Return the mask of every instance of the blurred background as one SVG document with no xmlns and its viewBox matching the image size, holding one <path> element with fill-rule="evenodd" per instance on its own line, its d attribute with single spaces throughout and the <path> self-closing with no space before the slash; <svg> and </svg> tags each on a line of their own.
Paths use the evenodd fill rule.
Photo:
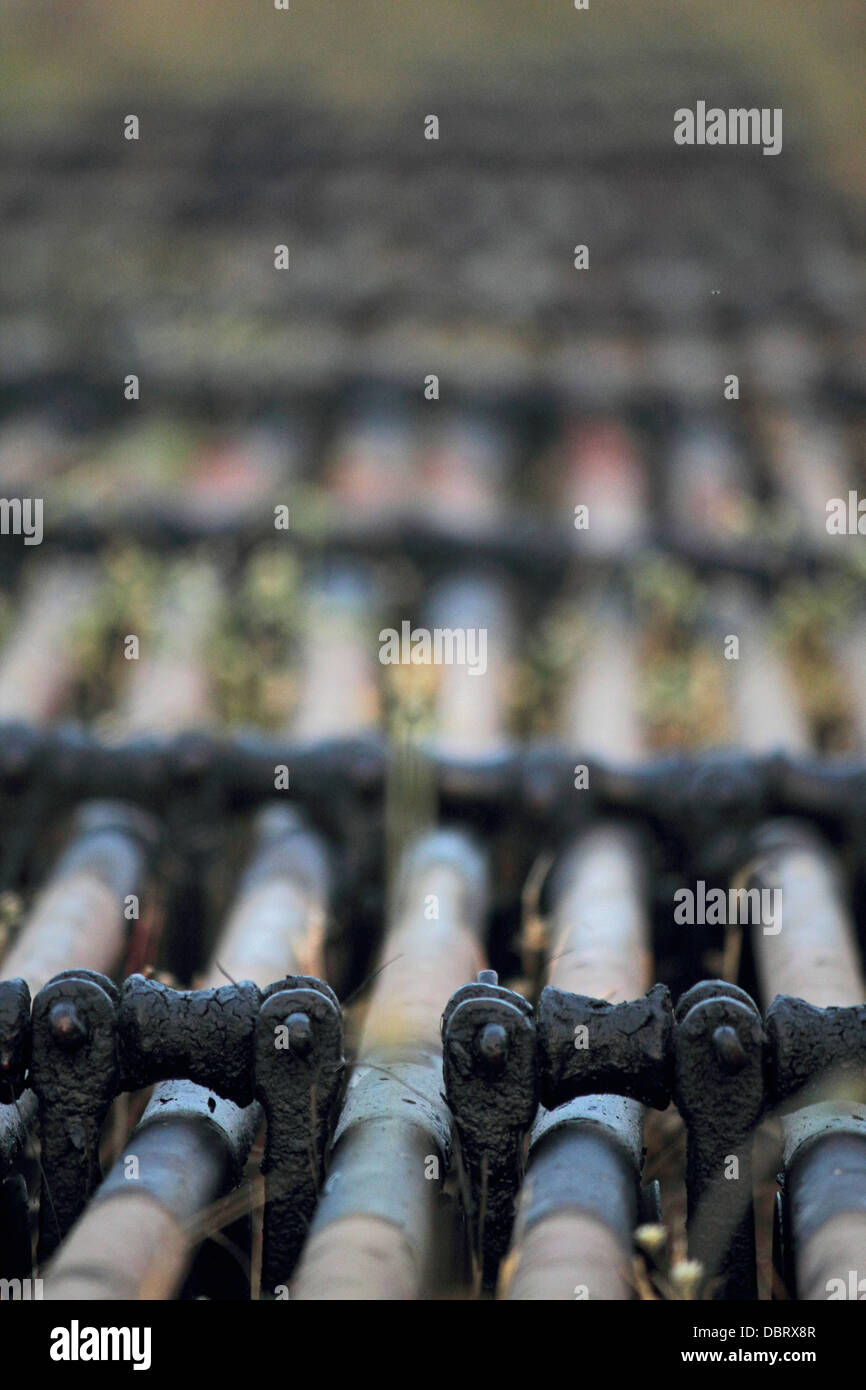
<svg viewBox="0 0 866 1390">
<path fill-rule="evenodd" d="M 365 982 L 381 921 L 381 866 L 443 808 L 411 750 L 434 735 L 457 761 L 468 752 L 492 761 L 513 739 L 559 737 L 581 750 L 630 760 L 667 750 L 784 744 L 840 755 L 866 746 L 866 631 L 860 537 L 828 537 L 825 503 L 863 484 L 866 455 L 863 305 L 865 9 L 854 0 L 644 0 L 575 10 L 570 0 L 294 0 L 286 13 L 266 1 L 2 0 L 4 78 L 0 92 L 0 495 L 44 498 L 45 540 L 38 548 L 3 537 L 0 600 L 0 721 L 79 721 L 108 740 L 243 726 L 311 740 L 388 729 L 392 756 L 383 822 L 362 816 L 345 842 L 337 804 L 314 813 L 337 850 L 356 935 L 327 974 L 345 995 Z M 173 807 L 160 902 L 137 932 L 126 968 L 155 961 L 166 979 L 188 983 L 207 957 L 248 843 L 204 798 Z M 544 850 L 505 806 L 473 813 L 496 848 L 490 962 L 531 994 L 541 941 L 527 874 Z M 378 665 L 377 632 L 430 612 L 490 627 L 490 682 L 453 683 L 447 672 Z M 45 791 L 23 814 L 13 794 L 3 802 L 2 930 L 12 941 L 61 838 Z M 783 108 L 783 151 L 675 146 L 673 111 L 696 103 Z M 724 942 L 710 931 L 685 953 L 670 930 L 670 889 L 683 867 L 662 863 L 656 882 L 656 975 L 677 988 L 723 967 Z M 771 688 L 790 681 L 787 723 L 757 702 L 732 703 L 720 638 L 747 632 Z M 669 1114 L 650 1133 L 650 1177 L 682 1163 L 681 1129 Z M 591 509 L 585 534 L 572 524 L 577 504 Z M 439 140 L 423 138 L 428 116 L 439 118 Z M 123 138 L 128 116 L 138 117 L 139 139 Z"/>
<path fill-rule="evenodd" d="M 0 303 L 0 480 L 6 492 L 40 479 L 48 526 L 90 545 L 96 516 L 111 572 L 105 602 L 114 622 L 133 588 L 163 582 L 150 557 L 127 559 L 149 507 L 154 531 L 185 513 L 225 530 L 264 512 L 264 499 L 290 505 L 292 539 L 403 507 L 455 525 L 468 491 L 435 500 L 443 462 L 469 450 L 513 526 L 519 517 L 568 532 L 575 470 L 585 492 L 592 472 L 597 508 L 584 549 L 619 550 L 692 528 L 760 547 L 825 541 L 824 509 L 862 470 L 863 16 L 857 3 L 647 3 L 577 9 L 563 3 L 311 4 L 295 0 L 287 13 L 258 0 L 226 6 L 5 0 L 0 169 L 2 284 Z M 701 99 L 710 104 L 783 107 L 784 152 L 770 159 L 757 148 L 679 148 L 672 143 L 673 110 Z M 250 694 L 265 677 L 220 649 L 217 721 L 282 719 L 292 680 L 281 669 L 272 696 Z M 86 664 L 99 691 L 69 696 L 74 712 L 96 719 L 112 708 L 113 692 L 102 671 L 127 672 L 90 636 Z M 249 584 L 275 587 L 281 619 L 294 551 L 283 543 L 278 565 L 260 564 Z M 664 743 L 680 739 L 678 718 L 664 712 L 652 723 Z M 7 563 L 35 571 L 40 550 L 16 547 Z M 726 374 L 739 375 L 740 401 L 722 399 Z M 604 519 L 628 491 L 634 515 Z M 820 736 L 846 742 L 831 711 Z M 590 270 L 574 269 L 575 246 L 589 247 Z M 140 139 L 122 138 L 127 115 L 139 117 Z M 426 115 L 439 117 L 440 139 L 424 139 Z M 285 245 L 291 268 L 275 270 L 275 247 Z"/>
<path fill-rule="evenodd" d="M 3 0 L 5 67 L 2 101 L 6 110 L 26 111 L 36 123 L 54 111 L 84 106 L 101 96 L 122 100 L 132 87 L 184 95 L 192 101 L 253 91 L 260 96 L 317 98 L 331 107 L 360 111 L 413 102 L 428 84 L 471 78 L 473 86 L 494 87 L 506 77 L 523 79 L 527 63 L 558 61 L 566 67 L 588 51 L 615 64 L 618 55 L 643 53 L 648 41 L 701 45 L 714 56 L 718 69 L 743 58 L 774 83 L 789 104 L 805 111 L 825 161 L 840 178 L 862 183 L 861 139 L 864 105 L 860 72 L 865 18 L 856 0 L 828 0 L 820 5 L 804 0 L 734 0 L 723 6 L 705 0 L 648 0 L 645 4 L 597 5 L 577 16 L 571 4 L 521 0 L 392 4 L 385 0 L 362 0 L 348 7 L 337 0 L 292 0 L 291 18 L 275 29 L 271 7 L 259 0 L 239 0 L 222 7 L 190 2 L 181 12 L 167 0 L 83 1 L 71 7 L 58 0 Z"/>
<path fill-rule="evenodd" d="M 318 730 L 383 726 L 409 743 L 434 729 L 438 679 L 427 668 L 378 666 L 375 633 L 423 611 L 433 585 L 474 557 L 508 587 L 515 628 L 499 681 L 503 738 L 552 733 L 557 699 L 593 628 L 588 595 L 607 588 L 624 607 L 640 663 L 629 678 L 647 749 L 714 746 L 732 736 L 717 630 L 746 601 L 717 582 L 760 583 L 760 643 L 774 641 L 795 680 L 816 747 L 837 752 L 858 746 L 860 538 L 827 536 L 825 505 L 864 477 L 862 52 L 866 19 L 856 3 L 672 4 L 408 3 L 187 4 L 5 2 L 0 144 L 0 486 L 5 496 L 43 496 L 45 541 L 38 547 L 5 540 L 0 632 L 8 651 L 0 712 L 6 719 L 79 719 L 110 738 L 196 727 Z M 672 112 L 696 103 L 783 108 L 783 149 L 675 146 Z M 329 709 L 334 673 L 303 655 L 331 610 L 362 647 L 352 679 L 337 667 L 358 708 Z M 414 781 L 388 822 L 397 843 L 431 807 Z M 590 529 L 574 531 L 574 506 L 589 505 Z M 439 118 L 439 140 L 423 138 L 429 115 Z M 126 636 L 139 637 L 142 659 L 129 660 Z M 139 139 L 123 138 L 128 116 L 139 119 Z M 579 245 L 588 247 L 589 269 L 574 268 Z"/>
</svg>

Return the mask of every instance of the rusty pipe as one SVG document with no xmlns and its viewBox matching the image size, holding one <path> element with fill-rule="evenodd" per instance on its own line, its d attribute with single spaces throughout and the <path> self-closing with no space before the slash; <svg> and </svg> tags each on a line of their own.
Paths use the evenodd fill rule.
<svg viewBox="0 0 866 1390">
<path fill-rule="evenodd" d="M 527 1173 L 519 1198 L 512 1249 L 502 1269 L 499 1297 L 516 1300 L 597 1298 L 624 1299 L 631 1297 L 630 1262 L 641 1158 L 643 1107 L 626 1098 L 599 1095 L 576 1099 L 550 1112 L 541 1107 L 531 1134 Z M 640 996 L 651 982 L 652 963 L 641 845 L 630 829 L 611 821 L 600 824 L 566 849 L 554 879 L 546 983 L 562 989 L 618 1002 Z M 643 741 L 636 703 L 636 638 L 620 606 L 597 595 L 591 603 L 592 656 L 566 684 L 559 721 L 573 747 L 615 758 L 638 756 Z"/>
<path fill-rule="evenodd" d="M 207 1234 L 201 1218 L 209 1206 L 239 1182 L 247 1156 L 262 1119 L 258 1102 L 243 1109 L 190 1082 L 178 1081 L 158 1084 L 141 1119 L 114 1168 L 45 1271 L 45 1296 L 54 1299 L 170 1298 L 181 1286 L 197 1244 Z M 271 806 L 257 816 L 254 856 L 241 882 L 229 920 L 201 983 L 203 988 L 225 983 L 227 972 L 235 979 L 251 979 L 262 987 L 288 974 L 303 974 L 310 965 L 320 970 L 328 875 L 323 848 L 290 807 Z"/>
<path fill-rule="evenodd" d="M 737 877 L 737 885 L 781 894 L 780 930 L 766 931 L 761 923 L 752 925 L 752 949 L 765 1006 L 779 993 L 803 999 L 819 1007 L 861 1004 L 866 997 L 866 984 L 838 868 L 827 848 L 808 828 L 793 822 L 779 822 L 761 827 L 755 838 L 755 855 Z M 828 1094 L 826 1101 L 804 1106 L 782 1118 L 782 1163 L 785 1185 L 782 1204 L 787 1272 L 800 1299 L 827 1299 L 833 1279 L 847 1289 L 851 1271 L 866 1274 L 866 1107 Z M 736 735 L 755 752 L 781 746 L 797 752 L 808 746 L 808 736 L 790 676 L 765 645 L 751 610 L 742 608 L 740 661 L 731 664 Z"/>
<path fill-rule="evenodd" d="M 480 940 L 486 893 L 484 863 L 466 837 L 456 832 L 435 832 L 423 837 L 406 855 L 391 920 L 385 936 L 346 1102 L 336 1130 L 326 1184 L 290 1291 L 294 1300 L 370 1300 L 418 1298 L 429 1285 L 437 1257 L 437 1223 L 441 1185 L 450 1157 L 451 1121 L 443 1093 L 440 1017 L 444 1002 L 457 987 L 475 976 L 482 963 Z"/>
</svg>

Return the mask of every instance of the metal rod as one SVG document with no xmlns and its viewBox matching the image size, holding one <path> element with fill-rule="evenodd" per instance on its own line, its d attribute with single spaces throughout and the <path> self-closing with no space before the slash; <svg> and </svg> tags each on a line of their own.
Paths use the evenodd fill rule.
<svg viewBox="0 0 866 1390">
<path fill-rule="evenodd" d="M 375 637 L 370 620 L 374 597 L 372 584 L 361 569 L 344 566 L 328 571 L 307 586 L 300 660 L 298 701 L 289 725 L 293 738 L 310 741 L 354 734 L 376 727 L 379 716 L 378 668 L 375 659 Z"/>
<path fill-rule="evenodd" d="M 153 851 L 160 836 L 157 825 L 148 814 L 123 802 L 92 802 L 81 807 L 73 820 L 69 842 L 44 887 L 39 891 L 15 940 L 0 963 L 3 979 L 24 978 L 33 998 L 53 976 L 74 963 L 76 967 L 112 974 L 122 959 L 131 920 L 124 907 L 128 895 L 139 895 L 147 854 Z"/>
<path fill-rule="evenodd" d="M 822 842 L 804 826 L 784 821 L 757 831 L 755 856 L 737 879 L 742 886 L 781 894 L 781 931 L 754 924 L 751 941 L 765 1007 L 777 993 L 802 998 L 820 1007 L 859 1004 L 866 998 L 866 985 L 836 864 Z M 839 1279 L 847 1290 L 850 1271 L 866 1270 L 866 1108 L 830 1097 L 825 1102 L 806 1106 L 782 1119 L 782 1159 L 785 1182 L 781 1211 L 787 1275 L 799 1299 L 827 1298 L 831 1279 Z M 748 689 L 748 699 L 735 701 L 735 733 L 758 753 L 773 745 L 798 750 L 809 743 L 790 677 L 754 639 L 754 628 L 747 624 L 739 662 L 734 664 L 734 688 Z"/>
<path fill-rule="evenodd" d="M 0 654 L 0 721 L 44 722 L 58 715 L 76 672 L 73 638 L 76 626 L 92 607 L 98 587 L 97 568 L 87 561 L 55 560 L 50 566 L 42 569 L 23 597 L 15 625 Z"/>
<path fill-rule="evenodd" d="M 129 660 L 129 678 L 113 720 L 118 734 L 127 738 L 144 733 L 164 736 L 214 724 L 212 694 L 207 674 L 207 645 L 215 627 L 222 598 L 222 586 L 216 566 L 207 561 L 196 561 L 171 574 L 159 602 L 152 635 L 139 634 L 141 653 L 137 660 Z"/>
<path fill-rule="evenodd" d="M 485 866 L 468 838 L 458 832 L 429 832 L 403 854 L 354 1069 L 334 1140 L 326 1185 L 292 1287 L 293 1299 L 415 1298 L 434 1283 L 441 1243 L 435 1229 L 442 1185 L 450 1158 L 452 1120 L 444 1096 L 440 1018 L 445 1003 L 457 987 L 475 978 L 483 962 L 480 941 L 486 899 Z M 434 596 L 426 617 L 432 627 L 490 626 L 497 644 L 491 672 L 472 677 L 465 667 L 439 666 L 436 696 L 436 745 L 485 756 L 498 747 L 502 728 L 503 681 L 507 658 L 507 609 L 496 586 L 468 575 Z M 457 444 L 434 457 L 427 499 L 443 507 L 458 488 L 476 511 L 488 497 L 495 461 L 485 449 L 473 452 L 458 434 Z"/>
<path fill-rule="evenodd" d="M 196 1246 L 206 1233 L 197 1220 L 209 1205 L 237 1184 L 263 1114 L 257 1102 L 243 1109 L 200 1086 L 178 1081 L 158 1084 L 140 1122 L 111 1172 L 46 1271 L 46 1297 L 98 1299 L 172 1297 L 181 1285 Z M 240 884 L 234 908 L 202 982 L 204 988 L 226 983 L 226 972 L 236 979 L 250 979 L 261 987 L 310 965 L 320 968 L 327 886 L 324 852 L 318 839 L 303 828 L 293 809 L 273 805 L 261 813 L 257 821 L 254 856 Z M 276 1187 L 269 1195 L 276 1202 L 281 1195 Z"/>
<path fill-rule="evenodd" d="M 92 803 L 80 810 L 74 821 L 70 841 L 45 887 L 38 895 L 20 933 L 1 963 L 5 979 L 24 978 L 34 998 L 47 982 L 74 961 L 81 968 L 112 973 L 118 966 L 127 940 L 130 918 L 125 907 L 131 896 L 138 897 L 147 859 L 158 839 L 157 827 L 145 813 L 121 803 Z M 82 1169 L 96 1163 L 96 1155 L 65 1151 L 61 1136 L 52 1132 L 50 1107 L 40 1106 L 44 1127 L 42 1136 L 43 1170 L 53 1174 L 53 1182 L 47 1180 L 41 1206 L 41 1240 L 56 1241 L 58 1234 L 52 1223 L 53 1202 L 62 1199 L 61 1187 L 67 1183 L 76 1188 L 82 1180 Z M 36 1110 L 36 1098 L 26 1091 L 16 1107 L 3 1105 L 0 1128 L 18 1130 L 21 1115 L 29 1115 Z"/>
<path fill-rule="evenodd" d="M 794 1276 L 795 1296 L 801 1299 L 827 1299 L 835 1287 L 850 1290 L 851 1272 L 856 1272 L 855 1285 L 866 1275 L 866 1104 L 846 1100 L 829 1078 L 826 1099 L 805 1106 L 782 1118 L 783 1220 L 786 1226 L 785 1245 L 793 1252 L 786 1273 Z M 771 935 L 756 926 L 752 940 L 764 999 L 767 1003 L 777 994 L 793 995 L 819 1007 L 861 1005 L 866 997 L 866 985 L 854 940 L 853 925 L 836 863 L 817 837 L 801 824 L 781 821 L 758 832 L 755 857 L 741 876 L 744 886 L 781 894 L 781 932 Z"/>
<path fill-rule="evenodd" d="M 416 1299 L 431 1282 L 439 1237 L 440 1191 L 450 1156 L 451 1120 L 444 1098 L 439 1028 L 443 1002 L 481 967 L 480 934 L 486 895 L 484 865 L 467 838 L 457 833 L 435 832 L 423 838 L 405 857 L 391 922 L 384 939 L 347 1098 L 337 1126 L 326 1184 L 292 1286 L 292 1299 Z"/>
<path fill-rule="evenodd" d="M 549 1111 L 541 1108 L 531 1135 L 527 1175 L 519 1198 L 513 1246 L 503 1270 L 500 1295 L 513 1300 L 631 1298 L 630 1265 L 641 1162 L 643 1107 L 627 1098 L 590 1095 Z M 552 922 L 546 981 L 556 987 L 616 1002 L 638 997 L 650 985 L 652 967 L 640 845 L 630 829 L 607 821 L 570 846 L 558 868 L 551 904 Z M 574 745 L 591 747 L 601 756 L 637 756 L 642 742 L 635 698 L 635 637 L 619 610 L 601 601 L 593 608 L 593 659 L 585 664 L 586 680 L 575 679 L 567 689 L 560 721 Z"/>
</svg>

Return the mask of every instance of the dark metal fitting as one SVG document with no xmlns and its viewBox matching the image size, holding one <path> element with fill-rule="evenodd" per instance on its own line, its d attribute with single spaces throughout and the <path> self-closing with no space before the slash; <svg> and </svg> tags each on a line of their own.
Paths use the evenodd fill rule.
<svg viewBox="0 0 866 1390">
<path fill-rule="evenodd" d="M 294 1012 L 285 1019 L 290 1050 L 300 1057 L 307 1056 L 312 1046 L 313 1036 L 312 1024 L 308 1015 L 303 1012 Z"/>
<path fill-rule="evenodd" d="M 21 1095 L 30 1061 L 31 1041 L 31 1000 L 28 985 L 22 978 L 0 982 L 0 1103 L 10 1103 Z"/>
<path fill-rule="evenodd" d="M 0 1275 L 3 1279 L 26 1278 L 30 1276 L 32 1263 L 32 1242 L 28 1190 L 25 1178 L 20 1172 L 15 1172 L 4 1178 L 0 1175 Z"/>
<path fill-rule="evenodd" d="M 257 986 L 248 981 L 202 990 L 176 990 L 141 975 L 132 975 L 123 985 L 120 1009 L 119 1054 L 123 1090 L 139 1089 L 158 1081 L 185 1078 L 210 1089 L 243 1107 L 254 1100 L 254 1045 L 255 1023 L 262 997 Z"/>
<path fill-rule="evenodd" d="M 766 1013 L 768 1049 L 768 1086 L 773 1099 L 778 1102 L 794 1102 L 795 1108 L 812 1101 L 832 1098 L 832 1091 L 852 1078 L 862 1100 L 866 1067 L 866 1005 L 819 1008 L 801 999 L 785 995 L 777 995 Z"/>
<path fill-rule="evenodd" d="M 29 1081 L 39 1100 L 43 1189 L 40 1211 L 39 1261 L 44 1262 L 71 1228 L 100 1181 L 99 1136 L 110 1105 L 120 1089 L 117 1048 L 118 991 L 111 980 L 95 971 L 62 971 L 37 993 L 32 1010 L 32 1051 Z"/>
<path fill-rule="evenodd" d="M 302 1244 L 317 1199 L 326 1142 L 344 1071 L 341 1010 L 330 987 L 312 977 L 288 977 L 261 992 L 251 981 L 200 991 L 178 991 L 139 975 L 128 978 L 120 992 L 108 978 L 89 971 L 68 971 L 54 978 L 37 996 L 32 1011 L 33 1036 L 30 1081 L 39 1101 L 42 1125 L 42 1163 L 45 1187 L 41 1207 L 40 1260 L 46 1259 L 65 1236 L 99 1183 L 98 1140 L 111 1101 L 120 1091 L 138 1089 L 158 1081 L 189 1080 L 244 1108 L 259 1099 L 268 1121 L 263 1171 L 267 1176 L 267 1206 L 264 1229 L 264 1277 L 270 1287 L 289 1274 Z"/>
<path fill-rule="evenodd" d="M 537 1009 L 537 1022 L 542 1105 L 551 1110 L 575 1097 L 593 1094 L 613 1094 L 625 1096 L 658 1109 L 665 1109 L 671 1098 L 673 1082 L 673 1008 L 668 987 L 657 983 L 643 998 L 619 1004 L 573 994 L 548 986 L 542 991 Z"/>
<path fill-rule="evenodd" d="M 766 804 L 769 774 L 772 766 L 770 760 L 739 752 L 722 749 L 707 751 L 697 758 L 687 753 L 666 755 L 646 764 L 624 768 L 611 764 L 600 764 L 599 771 L 603 801 L 622 807 L 626 806 L 665 818 L 682 820 L 695 813 L 715 819 L 724 813 L 734 810 L 748 811 L 753 818 L 760 814 Z"/>
<path fill-rule="evenodd" d="M 598 805 L 596 793 L 603 783 L 603 769 L 597 759 L 577 758 L 557 744 L 539 741 L 526 749 L 521 756 L 520 785 L 521 799 L 528 810 L 535 816 L 562 818 L 572 827 L 590 815 Z M 578 760 L 587 766 L 589 775 L 586 789 L 577 794 L 574 783 L 574 767 Z"/>
<path fill-rule="evenodd" d="M 502 808 L 503 804 L 514 805 L 519 799 L 521 788 L 520 756 L 511 749 L 497 750 L 488 754 L 471 758 L 455 757 L 439 752 L 434 745 L 425 749 L 434 762 L 437 787 L 440 795 L 446 803 L 469 803 L 486 808 Z"/>
<path fill-rule="evenodd" d="M 730 1024 L 718 1026 L 713 1035 L 713 1043 L 717 1057 L 720 1063 L 728 1073 L 733 1074 L 741 1070 L 746 1065 L 748 1057 L 736 1031 Z"/>
<path fill-rule="evenodd" d="M 674 1099 L 687 1128 L 687 1158 L 686 1175 L 690 1256 L 700 1261 L 718 1299 L 757 1297 L 754 1229 L 752 1141 L 764 1108 L 765 1035 L 759 1010 L 747 992 L 724 981 L 705 981 L 687 991 L 676 1004 L 674 1042 Z"/>
<path fill-rule="evenodd" d="M 26 1089 L 16 1104 L 9 1104 L 0 1109 L 0 1180 L 9 1175 L 19 1162 L 27 1148 L 29 1133 L 35 1124 L 38 1113 L 38 1103 L 35 1095 L 31 1089 Z"/>
<path fill-rule="evenodd" d="M 605 809 L 639 815 L 668 837 L 684 844 L 692 858 L 701 857 L 702 869 L 723 875 L 742 848 L 744 834 L 771 815 L 782 813 L 824 818 L 858 837 L 863 834 L 866 781 L 866 760 L 855 756 L 831 764 L 809 757 L 775 754 L 759 756 L 724 749 L 664 756 L 636 767 L 583 758 L 590 770 L 590 787 L 576 797 L 573 780 L 574 753 L 548 742 L 538 742 L 525 749 L 505 748 L 488 757 L 452 758 L 428 749 L 440 795 L 454 807 L 471 805 L 492 814 L 505 803 L 521 806 L 535 818 L 575 825 L 591 814 Z M 152 809 L 164 808 L 179 796 L 204 795 L 221 811 L 257 806 L 272 792 L 274 764 L 291 765 L 293 794 L 325 816 L 337 796 L 342 817 L 358 798 L 382 795 L 387 765 L 386 747 L 379 733 L 301 742 L 272 740 L 250 731 L 225 739 L 196 730 L 169 739 L 146 736 L 108 745 L 83 728 L 64 724 L 45 731 L 20 723 L 0 723 L 0 792 L 34 790 L 49 796 L 53 805 L 113 796 L 121 785 L 128 800 Z M 20 810 L 16 799 L 10 797 L 9 816 Z M 706 863 L 706 844 L 712 845 L 712 866 Z"/>
<path fill-rule="evenodd" d="M 106 744 L 87 730 L 73 725 L 64 725 L 47 732 L 42 756 L 51 760 L 51 778 L 57 792 L 75 800 L 85 797 L 108 801 L 116 795 L 116 788 L 122 787 L 128 800 L 149 807 L 164 802 L 167 780 L 165 740 L 152 736 L 136 736 L 120 745 Z"/>
<path fill-rule="evenodd" d="M 283 763 L 290 767 L 293 797 L 321 813 L 327 812 L 335 798 L 341 807 L 352 806 L 355 797 L 382 791 L 387 763 L 384 740 L 379 732 L 311 741 L 273 740 L 254 730 L 244 730 L 218 745 L 214 777 L 226 806 L 234 809 L 254 807 L 273 794 L 274 765 Z"/>
<path fill-rule="evenodd" d="M 40 731 L 22 721 L 0 723 L 0 787 L 5 792 L 10 792 L 31 776 L 37 763 L 40 741 Z"/>
<path fill-rule="evenodd" d="M 765 1036 L 758 1007 L 745 991 L 721 981 L 704 981 L 683 994 L 673 1011 L 669 991 L 658 984 L 642 999 L 616 1005 L 546 987 L 538 1004 L 537 1021 L 543 1103 L 549 1110 L 578 1096 L 598 1093 L 621 1095 L 661 1109 L 674 1099 L 687 1127 L 687 1180 L 690 1253 L 700 1260 L 719 1297 L 755 1298 L 756 1277 L 752 1196 L 752 1137 L 764 1107 Z"/>
<path fill-rule="evenodd" d="M 48 1015 L 48 1024 L 56 1044 L 64 1051 L 74 1051 L 87 1040 L 88 1034 L 86 1021 L 81 1018 L 74 1002 L 67 1000 L 58 1000 L 51 1008 Z"/>
<path fill-rule="evenodd" d="M 530 1003 L 520 995 L 498 985 L 495 971 L 479 971 L 478 982 L 458 989 L 448 1003 L 442 1018 L 443 1056 L 446 1097 L 455 1121 L 467 1187 L 464 1193 L 473 1251 L 479 1265 L 484 1289 L 494 1288 L 499 1264 L 507 1250 L 513 1222 L 515 1197 L 522 1174 L 523 1138 L 537 1110 L 539 1093 L 535 1027 Z"/>
<path fill-rule="evenodd" d="M 774 769 L 778 800 L 781 806 L 800 815 L 826 817 L 834 822 L 850 820 L 862 826 L 863 809 L 866 804 L 866 766 L 861 759 L 846 759 L 833 760 L 781 753 L 776 755 Z"/>
<path fill-rule="evenodd" d="M 172 780 L 177 784 L 186 784 L 200 782 L 209 776 L 217 773 L 221 749 L 218 741 L 202 730 L 189 730 L 175 737 L 166 751 L 166 765 Z"/>
<path fill-rule="evenodd" d="M 507 1060 L 508 1052 L 508 1032 L 501 1023 L 486 1023 L 477 1036 L 476 1044 L 480 1060 L 488 1069 L 492 1073 L 502 1071 Z"/>
<path fill-rule="evenodd" d="M 686 860 L 700 864 L 703 872 L 725 878 L 742 857 L 744 836 L 770 814 L 774 765 L 770 759 L 724 749 L 707 751 L 698 757 L 687 754 L 668 755 L 644 766 L 620 768 L 610 765 L 600 769 L 595 783 L 599 804 L 613 810 L 627 809 L 648 819 L 665 838 L 684 848 Z"/>
<path fill-rule="evenodd" d="M 262 1288 L 270 1293 L 290 1276 L 309 1228 L 323 1178 L 324 1154 L 345 1071 L 341 1009 L 335 994 L 325 983 L 312 977 L 295 976 L 273 984 L 265 990 L 255 1026 L 255 1093 L 267 1117 L 266 1146 L 261 1170 L 265 1177 L 266 1202 L 263 1233 Z"/>
</svg>

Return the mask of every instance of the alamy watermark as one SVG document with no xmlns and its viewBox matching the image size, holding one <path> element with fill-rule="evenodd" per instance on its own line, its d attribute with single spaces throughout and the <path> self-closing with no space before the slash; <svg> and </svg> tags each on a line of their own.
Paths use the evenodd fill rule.
<svg viewBox="0 0 866 1390">
<path fill-rule="evenodd" d="M 712 888 L 708 890 L 705 880 L 698 880 L 694 889 L 680 888 L 674 894 L 674 922 L 680 925 L 745 925 L 762 926 L 764 935 L 778 935 L 782 928 L 782 902 L 781 889 Z"/>
<path fill-rule="evenodd" d="M 40 545 L 43 538 L 43 498 L 0 498 L 0 535 L 23 535 L 25 545 Z"/>
<path fill-rule="evenodd" d="M 148 1327 L 110 1326 L 81 1326 L 79 1320 L 73 1319 L 68 1327 L 61 1325 L 52 1329 L 49 1355 L 52 1360 L 60 1362 L 79 1361 L 120 1361 L 131 1362 L 133 1371 L 145 1371 L 151 1368 L 152 1329 Z"/>
<path fill-rule="evenodd" d="M 0 1278 L 0 1302 L 7 1301 L 37 1301 L 43 1299 L 43 1280 L 39 1278 L 27 1278 Z"/>
<path fill-rule="evenodd" d="M 483 675 L 487 669 L 487 630 L 483 628 L 413 628 L 409 620 L 403 620 L 399 633 L 395 628 L 382 629 L 379 634 L 379 659 L 382 664 L 423 665 L 427 664 L 465 666 L 471 675 Z"/>
<path fill-rule="evenodd" d="M 847 1280 L 840 1277 L 827 1279 L 825 1285 L 828 1301 L 848 1300 L 855 1301 L 866 1301 L 866 1278 L 860 1277 L 858 1271 L 848 1270 Z"/>
<path fill-rule="evenodd" d="M 826 531 L 832 535 L 866 535 L 866 498 L 861 498 L 855 490 L 849 490 L 847 498 L 830 498 L 826 504 Z"/>
<path fill-rule="evenodd" d="M 782 108 L 708 108 L 706 101 L 698 100 L 694 112 L 689 108 L 678 108 L 674 114 L 674 142 L 680 145 L 763 145 L 763 155 L 778 155 L 782 149 Z"/>
</svg>

